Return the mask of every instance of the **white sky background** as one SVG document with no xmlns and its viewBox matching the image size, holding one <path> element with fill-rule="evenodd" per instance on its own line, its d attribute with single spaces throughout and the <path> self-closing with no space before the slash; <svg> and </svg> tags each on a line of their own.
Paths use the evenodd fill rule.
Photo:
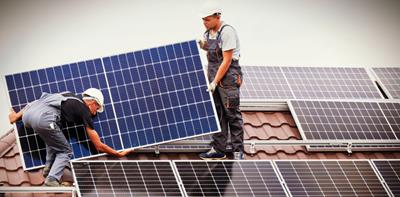
<svg viewBox="0 0 400 197">
<path fill-rule="evenodd" d="M 2 0 L 0 4 L 0 82 L 0 110 L 0 135 L 12 127 L 8 122 L 9 99 L 4 81 L 4 75 L 112 55 L 188 40 L 201 37 L 204 30 L 201 18 L 197 15 L 204 1 L 196 0 L 140 0 L 122 1 L 90 0 L 80 1 L 76 0 L 66 1 L 40 0 L 36 1 Z M 394 0 L 259 0 L 220 0 L 223 7 L 223 19 L 237 29 L 242 47 L 241 65 L 307 66 L 400 66 L 400 1 Z M 203 53 L 203 64 L 206 63 Z"/>
</svg>

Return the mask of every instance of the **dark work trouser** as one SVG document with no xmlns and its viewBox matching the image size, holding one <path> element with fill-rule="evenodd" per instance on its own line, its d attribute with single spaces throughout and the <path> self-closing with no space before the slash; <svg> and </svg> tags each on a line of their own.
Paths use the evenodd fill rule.
<svg viewBox="0 0 400 197">
<path fill-rule="evenodd" d="M 218 86 L 214 92 L 213 96 L 217 112 L 221 127 L 221 132 L 213 134 L 213 140 L 210 145 L 214 147 L 214 149 L 220 152 L 225 152 L 230 130 L 230 134 L 232 146 L 232 150 L 235 152 L 244 151 L 243 142 L 243 122 L 241 112 L 239 108 L 239 88 L 237 87 L 221 88 L 223 87 Z"/>
</svg>

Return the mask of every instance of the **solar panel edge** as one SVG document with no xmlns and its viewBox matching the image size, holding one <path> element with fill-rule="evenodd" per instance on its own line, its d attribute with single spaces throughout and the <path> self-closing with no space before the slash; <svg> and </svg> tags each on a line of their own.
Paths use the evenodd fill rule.
<svg viewBox="0 0 400 197">
<path fill-rule="evenodd" d="M 22 166 L 24 170 L 28 170 L 29 169 L 26 165 L 25 159 L 24 157 L 22 148 L 20 140 L 18 133 L 16 122 L 12 124 L 12 129 L 14 130 L 14 134 L 16 139 L 16 143 L 19 151 L 22 163 Z M 8 86 L 6 78 L 8 76 L 12 76 L 12 74 L 6 74 L 1 76 L 2 79 L 1 82 L 4 88 L 4 95 L 7 95 L 7 100 L 8 108 L 10 109 L 12 108 L 12 104 L 8 89 Z"/>
<path fill-rule="evenodd" d="M 384 175 L 383 172 L 381 172 L 380 168 L 377 163 L 378 162 L 389 162 L 393 161 L 396 162 L 400 162 L 400 159 L 371 159 L 370 161 L 371 165 L 374 170 L 376 175 L 378 176 L 381 181 L 381 182 L 384 186 L 388 194 L 389 194 L 392 196 L 396 196 L 397 194 L 393 192 L 393 191 L 388 182 L 391 180 L 386 180 Z M 392 170 L 394 170 L 393 168 Z M 398 173 L 400 173 L 399 171 Z"/>
</svg>

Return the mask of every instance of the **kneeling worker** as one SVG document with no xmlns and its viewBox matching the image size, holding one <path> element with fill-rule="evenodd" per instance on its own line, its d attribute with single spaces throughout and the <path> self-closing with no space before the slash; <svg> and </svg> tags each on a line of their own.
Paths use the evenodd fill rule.
<svg viewBox="0 0 400 197">
<path fill-rule="evenodd" d="M 94 129 L 92 118 L 97 112 L 101 113 L 104 109 L 104 97 L 100 90 L 93 88 L 88 88 L 83 94 L 78 96 L 72 93 L 51 94 L 47 93 L 43 93 L 40 99 L 34 101 L 18 112 L 18 113 L 11 109 L 9 116 L 10 123 L 14 123 L 22 118 L 25 127 L 33 129 L 46 144 L 46 162 L 43 174 L 46 178 L 45 183 L 46 186 L 58 186 L 65 167 L 69 166 L 69 162 L 73 155 L 72 148 L 60 128 L 61 122 L 65 122 L 78 124 L 82 124 L 86 127 L 86 131 L 88 136 L 98 151 L 121 157 L 131 152 L 131 150 L 127 150 L 119 152 L 101 142 L 99 135 Z"/>
</svg>

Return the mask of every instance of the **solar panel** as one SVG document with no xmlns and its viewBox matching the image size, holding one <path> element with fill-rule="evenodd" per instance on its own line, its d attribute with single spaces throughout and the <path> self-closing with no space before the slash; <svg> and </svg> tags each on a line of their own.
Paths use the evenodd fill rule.
<svg viewBox="0 0 400 197">
<path fill-rule="evenodd" d="M 399 119 L 393 112 L 398 112 L 399 108 L 390 109 L 393 107 L 400 107 L 399 102 L 381 101 L 337 101 L 299 100 L 290 100 L 289 107 L 298 126 L 303 139 L 312 140 L 348 140 L 349 142 L 360 141 L 367 141 L 369 142 L 387 140 L 399 140 L 397 129 Z M 391 117 L 386 115 L 391 112 Z M 382 108 L 384 106 L 389 109 Z"/>
<path fill-rule="evenodd" d="M 75 183 L 77 184 L 77 191 L 79 195 L 83 197 L 86 196 L 182 196 L 179 186 L 170 162 L 168 161 L 84 161 L 78 162 L 71 162 L 74 174 Z"/>
<path fill-rule="evenodd" d="M 94 126 L 99 135 L 104 143 L 117 150 L 121 150 L 122 148 L 120 137 L 117 132 L 118 128 L 116 124 L 116 119 L 111 104 L 101 59 L 96 59 L 87 61 L 25 72 L 5 76 L 6 80 L 12 107 L 19 112 L 26 104 L 40 98 L 42 92 L 55 93 L 70 91 L 79 94 L 88 88 L 93 87 L 103 91 L 105 102 L 105 112 L 98 115 L 94 120 Z M 22 155 L 24 169 L 30 169 L 44 165 L 45 161 L 46 152 L 44 143 L 32 129 L 26 129 L 23 125 L 22 120 L 16 123 L 18 135 L 18 139 Z M 62 129 L 72 147 L 75 158 L 87 157 L 98 153 L 91 143 L 90 144 L 83 125 L 70 125 L 64 124 Z"/>
<path fill-rule="evenodd" d="M 105 96 L 105 113 L 100 114 L 95 121 L 95 130 L 99 132 L 103 142 L 117 150 L 149 146 L 214 133 L 220 131 L 212 101 L 211 93 L 206 92 L 207 86 L 205 74 L 201 63 L 198 49 L 195 40 L 127 53 L 104 58 L 9 75 L 5 76 L 12 106 L 18 111 L 29 102 L 39 98 L 42 92 L 56 93 L 66 91 L 74 92 L 79 94 L 89 87 L 100 88 Z M 26 170 L 42 166 L 45 161 L 45 144 L 31 131 L 26 131 L 21 122 L 17 122 L 17 128 Z M 64 125 L 65 133 L 74 150 L 74 158 L 82 158 L 96 155 L 97 152 L 89 141 L 83 128 L 75 125 Z"/>
<path fill-rule="evenodd" d="M 377 77 L 377 81 L 381 86 L 387 96 L 392 99 L 400 99 L 400 67 L 381 67 L 377 68 L 372 68 L 373 71 Z"/>
<path fill-rule="evenodd" d="M 377 87 L 370 78 L 365 68 L 339 67 L 282 67 L 282 70 L 291 88 L 296 99 L 350 99 L 360 99 L 371 98 L 378 99 L 383 98 Z"/>
<path fill-rule="evenodd" d="M 243 66 L 244 79 L 243 86 L 241 90 L 241 96 L 244 103 L 253 101 L 264 100 L 277 100 L 300 99 L 379 99 L 383 98 L 378 88 L 370 78 L 365 68 L 341 67 L 278 67 L 256 66 Z"/>
<path fill-rule="evenodd" d="M 282 176 L 285 183 L 289 190 L 289 193 L 293 196 L 388 196 L 387 192 L 368 161 L 364 160 L 299 160 L 295 161 L 275 161 L 279 171 Z"/>
<path fill-rule="evenodd" d="M 186 196 L 286 196 L 285 192 L 270 161 L 189 161 L 173 161 L 176 168 L 184 189 Z"/>
<path fill-rule="evenodd" d="M 382 177 L 384 181 L 388 186 L 393 196 L 400 196 L 400 160 L 396 159 L 392 159 L 394 160 L 373 160 L 373 163 Z"/>
</svg>

